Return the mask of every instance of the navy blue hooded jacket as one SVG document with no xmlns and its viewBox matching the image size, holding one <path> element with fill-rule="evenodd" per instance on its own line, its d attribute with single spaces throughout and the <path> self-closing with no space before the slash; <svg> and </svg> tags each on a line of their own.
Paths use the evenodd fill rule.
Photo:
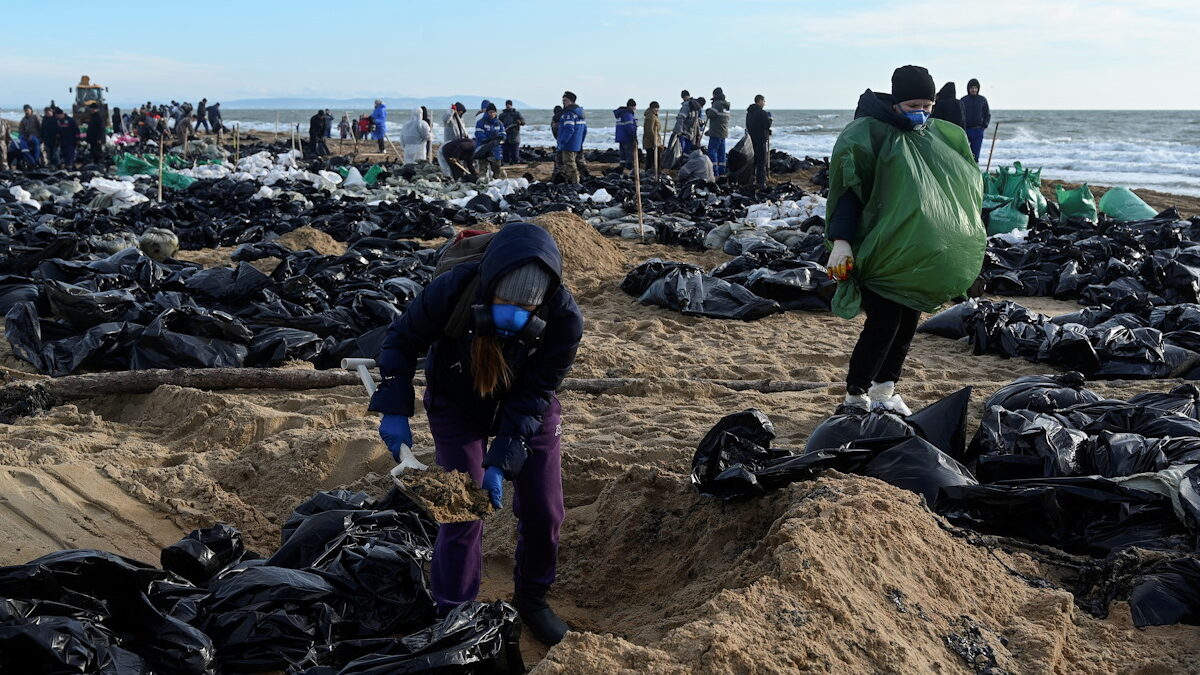
<svg viewBox="0 0 1200 675">
<path fill-rule="evenodd" d="M 500 467 L 510 479 L 518 475 L 528 454 L 527 441 L 537 432 L 554 393 L 572 367 L 583 330 L 583 317 L 570 292 L 561 283 L 562 257 L 551 235 L 540 227 L 526 223 L 509 223 L 493 238 L 481 261 L 460 264 L 432 281 L 412 302 L 405 313 L 389 327 L 377 360 L 383 380 L 371 401 L 370 411 L 411 416 L 416 408 L 412 383 L 419 354 L 428 348 L 425 371 L 432 406 L 449 405 L 481 435 L 496 435 L 482 465 Z M 534 350 L 514 339 L 504 340 L 504 354 L 513 376 L 509 389 L 484 397 L 474 390 L 470 353 L 475 332 L 472 326 L 461 339 L 445 336 L 446 326 L 461 294 L 478 273 L 480 279 L 474 303 L 489 303 L 500 280 L 509 272 L 531 261 L 540 261 L 555 277 L 538 314 L 547 322 L 540 345 Z"/>
<path fill-rule="evenodd" d="M 558 120 L 557 145 L 557 151 L 563 151 L 578 152 L 582 151 L 587 132 L 587 124 L 584 110 L 579 106 L 573 103 L 564 108 Z"/>
<path fill-rule="evenodd" d="M 977 94 L 973 95 L 969 95 L 962 97 L 961 102 L 963 108 L 965 128 L 987 128 L 990 124 L 990 111 L 987 100 L 984 96 Z"/>
<path fill-rule="evenodd" d="M 616 118 L 615 138 L 616 142 L 620 143 L 635 142 L 637 138 L 637 123 L 633 112 L 626 105 L 613 110 L 614 117 Z"/>
</svg>

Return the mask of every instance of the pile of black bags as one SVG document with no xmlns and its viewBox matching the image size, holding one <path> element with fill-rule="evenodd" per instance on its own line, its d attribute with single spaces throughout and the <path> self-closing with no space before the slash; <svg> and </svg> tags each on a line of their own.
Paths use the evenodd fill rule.
<svg viewBox="0 0 1200 675">
<path fill-rule="evenodd" d="M 1052 318 L 1029 310 L 1016 303 L 972 299 L 940 312 L 923 323 L 918 331 L 955 339 L 966 337 L 973 346 L 975 354 L 995 354 L 1006 357 L 1019 357 L 1082 372 L 1092 379 L 1136 379 L 1169 378 L 1200 379 L 1200 304 L 1155 305 L 1139 294 L 1117 299 L 1110 305 L 1093 306 Z"/>
<path fill-rule="evenodd" d="M 1106 556 L 1134 547 L 1174 554 L 1135 583 L 1130 601 L 1137 625 L 1186 622 L 1200 624 L 1200 586 L 1194 585 L 1200 567 L 1200 389 L 1188 383 L 1166 392 L 1142 394 L 1125 401 L 1107 400 L 1085 388 L 1082 374 L 1071 372 L 1060 375 L 1024 377 L 997 391 L 985 403 L 985 413 L 971 443 L 965 443 L 965 415 L 971 391 L 965 389 L 906 418 L 885 411 L 831 416 L 812 431 L 803 453 L 770 447 L 775 433 L 769 418 L 754 409 L 725 417 L 702 439 L 692 460 L 692 481 L 701 494 L 732 500 L 750 498 L 829 469 L 871 476 L 924 496 L 926 503 L 953 523 L 985 533 L 1014 537 L 1080 554 Z"/>
<path fill-rule="evenodd" d="M 282 546 L 268 559 L 247 551 L 237 530 L 223 524 L 196 531 L 161 552 L 162 569 L 97 550 L 61 550 L 25 564 L 0 568 L 0 672 L 204 673 L 274 670 L 320 675 L 478 667 L 500 672 L 523 672 L 515 610 L 504 603 L 466 603 L 438 622 L 424 573 L 437 529 L 436 523 L 396 489 L 381 501 L 342 490 L 320 493 L 298 507 L 282 528 Z"/>
</svg>

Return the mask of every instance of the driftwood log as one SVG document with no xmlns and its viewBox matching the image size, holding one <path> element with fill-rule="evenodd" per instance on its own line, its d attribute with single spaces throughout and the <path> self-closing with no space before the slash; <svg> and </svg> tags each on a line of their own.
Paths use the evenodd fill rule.
<svg viewBox="0 0 1200 675">
<path fill-rule="evenodd" d="M 247 389 L 270 389 L 293 390 L 318 389 L 359 384 L 357 373 L 340 370 L 226 368 L 203 369 L 160 369 L 83 374 L 14 383 L 7 387 L 27 387 L 36 383 L 57 399 L 67 400 L 122 393 L 148 393 L 165 384 L 208 390 Z M 792 381 L 699 379 L 687 378 L 574 378 L 565 380 L 560 390 L 598 394 L 647 382 L 654 382 L 718 386 L 737 391 L 755 391 L 767 393 L 804 391 L 839 385 L 841 383 Z M 417 377 L 414 384 L 424 385 L 423 377 Z"/>
</svg>

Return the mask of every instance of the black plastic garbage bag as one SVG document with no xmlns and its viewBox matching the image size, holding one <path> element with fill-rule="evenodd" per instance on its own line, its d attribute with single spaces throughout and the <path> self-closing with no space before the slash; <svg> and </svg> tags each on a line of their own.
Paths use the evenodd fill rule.
<svg viewBox="0 0 1200 675">
<path fill-rule="evenodd" d="M 397 673 L 438 672 L 482 672 L 515 675 L 525 672 L 520 649 L 520 628 L 515 610 L 508 604 L 498 601 L 493 603 L 467 602 L 454 609 L 440 623 L 402 638 L 391 638 L 343 641 L 332 646 L 315 648 L 304 661 L 290 671 L 295 675 L 387 675 Z"/>
<path fill-rule="evenodd" d="M 966 453 L 967 439 L 967 414 L 971 406 L 971 387 L 963 387 L 949 396 L 928 405 L 907 417 L 904 421 L 922 438 L 932 443 L 934 447 L 957 460 L 961 460 Z"/>
<path fill-rule="evenodd" d="M 770 445 L 775 436 L 773 425 L 766 415 L 755 408 L 723 417 L 701 440 L 693 457 L 691 479 L 701 494 L 724 498 L 742 497 L 761 492 L 755 485 L 752 472 L 772 460 L 790 454 L 786 451 L 770 449 Z M 719 481 L 718 477 L 735 465 L 751 476 L 748 480 Z"/>
<path fill-rule="evenodd" d="M 859 441 L 884 438 L 898 438 L 914 436 L 915 431 L 903 418 L 891 412 L 878 410 L 863 414 L 852 413 L 831 416 L 819 424 L 810 435 L 805 446 L 806 453 L 850 446 Z"/>
<path fill-rule="evenodd" d="M 102 626 L 98 617 L 94 620 L 80 617 L 56 614 L 70 611 L 70 606 L 50 607 L 45 604 L 0 598 L 0 673 L 99 673 L 103 675 L 138 675 L 150 671 L 150 667 L 141 657 L 119 646 L 120 639 Z M 49 614 L 40 613 L 46 609 L 51 610 Z"/>
<path fill-rule="evenodd" d="M 211 595 L 203 604 L 204 619 L 199 625 L 217 647 L 218 658 L 223 669 L 238 671 L 281 669 L 302 659 L 314 645 L 327 645 L 332 642 L 335 626 L 341 619 L 332 606 L 337 602 L 336 591 L 329 581 L 314 572 L 266 566 L 259 566 L 230 574 L 209 584 Z"/>
<path fill-rule="evenodd" d="M 226 303 L 246 302 L 256 297 L 259 292 L 271 283 L 271 279 L 248 263 L 240 262 L 237 268 L 215 267 L 194 273 L 183 282 L 188 291 Z"/>
<path fill-rule="evenodd" d="M 39 626 L 42 618 L 8 626 L 7 639 L 61 639 L 57 631 L 86 636 L 115 635 L 111 642 L 141 657 L 154 671 L 197 674 L 210 672 L 214 656 L 213 642 L 198 629 L 162 612 L 151 603 L 146 594 L 152 583 L 166 579 L 166 573 L 144 564 L 102 551 L 75 549 L 47 554 L 26 564 L 0 568 L 0 598 L 42 602 L 24 612 L 26 619 L 37 617 L 68 616 L 94 626 L 90 629 L 58 624 L 44 632 Z M 41 645 L 46 654 L 57 652 L 69 663 L 81 658 L 66 651 L 94 653 L 101 658 L 112 651 L 106 648 L 107 640 L 83 646 L 70 640 Z M 19 633 L 32 630 L 31 638 L 20 638 Z M 118 653 L 111 658 L 129 659 Z M 6 652 L 0 649 L 1 664 Z"/>
<path fill-rule="evenodd" d="M 229 525 L 219 523 L 210 527 L 194 530 L 178 542 L 162 550 L 160 557 L 162 568 L 167 571 L 175 573 L 194 584 L 203 585 L 216 576 L 224 569 L 240 561 L 245 551 L 241 533 L 235 528 Z"/>
<path fill-rule="evenodd" d="M 687 315 L 724 319 L 752 320 L 783 311 L 777 302 L 759 297 L 742 286 L 692 270 L 676 269 L 653 281 L 639 299 L 639 303 L 655 305 L 680 312 Z"/>
<path fill-rule="evenodd" d="M 1074 370 L 1058 375 L 1027 375 L 1001 387 L 983 403 L 983 409 L 987 410 L 994 406 L 999 406 L 1007 410 L 1032 410 L 1038 412 L 1051 412 L 1083 403 L 1094 403 L 1100 400 L 1100 396 L 1091 390 L 1084 388 L 1085 381 L 1082 373 Z"/>
<path fill-rule="evenodd" d="M 984 414 L 969 453 L 976 458 L 975 475 L 984 483 L 1011 478 L 1035 478 L 1078 475 L 1079 471 L 1078 455 L 1080 448 L 1089 439 L 1087 434 L 1069 426 L 1062 417 L 1026 410 L 1010 411 L 1000 407 L 992 407 Z M 1011 455 L 1028 459 L 1012 460 Z"/>
<path fill-rule="evenodd" d="M 1136 626 L 1167 625 L 1182 623 L 1200 626 L 1200 557 L 1185 557 L 1165 562 L 1135 582 L 1129 601 L 1131 613 Z"/>
<path fill-rule="evenodd" d="M 1200 421 L 1183 415 L 1152 408 L 1125 404 L 1125 406 L 1110 408 L 1081 428 L 1091 434 L 1098 434 L 1104 431 L 1134 433 L 1150 438 L 1189 437 L 1200 436 Z"/>
<path fill-rule="evenodd" d="M 1046 340 L 1040 345 L 1037 355 L 1037 361 L 1050 363 L 1086 374 L 1092 374 L 1101 367 L 1101 360 L 1093 344 L 1086 327 L 1076 324 L 1064 324 L 1052 330 L 1048 330 Z"/>
<path fill-rule="evenodd" d="M 965 319 L 978 310 L 979 301 L 971 298 L 927 318 L 918 328 L 916 332 L 933 334 L 951 339 L 967 338 L 968 332 Z"/>
<path fill-rule="evenodd" d="M 621 290 L 627 294 L 640 297 L 654 281 L 664 276 L 670 271 L 678 269 L 700 272 L 700 268 L 692 264 L 662 260 L 657 258 L 652 258 L 634 268 L 621 283 Z"/>
<path fill-rule="evenodd" d="M 1090 438 L 1080 451 L 1079 463 L 1083 473 L 1108 477 L 1121 477 L 1141 473 L 1158 471 L 1169 466 L 1164 450 L 1166 439 L 1150 439 L 1136 434 L 1126 433 L 1114 433 L 1105 431 Z"/>
<path fill-rule="evenodd" d="M 989 485 L 945 487 L 934 509 L 954 523 L 987 533 L 1018 537 L 1077 553 L 1104 556 L 1115 550 L 1136 546 L 1144 548 L 1172 550 L 1191 547 L 1186 541 L 1185 528 L 1175 515 L 1170 499 L 1160 494 L 1122 486 L 1107 478 L 1092 476 L 1005 481 Z"/>
<path fill-rule="evenodd" d="M 281 544 L 286 543 L 295 530 L 310 516 L 327 511 L 353 511 L 373 508 L 376 502 L 365 491 L 353 492 L 342 489 L 331 490 L 317 493 L 312 497 L 298 505 L 281 528 Z"/>
<path fill-rule="evenodd" d="M 862 471 L 864 475 L 877 478 L 890 484 L 922 495 L 928 504 L 935 504 L 942 487 L 953 485 L 976 485 L 977 481 L 966 468 L 950 456 L 923 439 L 910 437 L 902 439 L 886 439 L 856 443 L 855 448 L 876 450 L 877 454 L 866 464 Z"/>
<path fill-rule="evenodd" d="M 1155 392 L 1144 393 L 1131 397 L 1128 401 L 1130 405 L 1141 406 L 1184 415 L 1200 421 L 1200 388 L 1193 384 L 1188 383 L 1174 387 L 1169 393 Z"/>
<path fill-rule="evenodd" d="M 760 268 L 752 272 L 742 284 L 755 295 L 777 301 L 785 310 L 829 311 L 832 298 L 836 290 L 836 282 L 830 279 L 825 268 L 815 263 L 799 262 L 800 266 L 777 270 Z"/>
<path fill-rule="evenodd" d="M 117 321 L 134 305 L 136 298 L 129 289 L 119 289 L 95 291 L 80 286 L 53 280 L 46 280 L 42 286 L 51 310 L 55 317 L 64 321 L 78 330 L 84 330 L 101 323 Z"/>
</svg>

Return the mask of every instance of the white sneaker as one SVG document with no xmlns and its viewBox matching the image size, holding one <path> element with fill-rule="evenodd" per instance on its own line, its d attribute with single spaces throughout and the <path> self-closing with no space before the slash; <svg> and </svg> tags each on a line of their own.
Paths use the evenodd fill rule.
<svg viewBox="0 0 1200 675">
<path fill-rule="evenodd" d="M 900 396 L 895 393 L 895 385 L 893 381 L 878 383 L 873 382 L 867 393 L 870 403 L 870 409 L 875 410 L 883 409 L 905 417 L 911 415 L 911 411 Z"/>
</svg>

